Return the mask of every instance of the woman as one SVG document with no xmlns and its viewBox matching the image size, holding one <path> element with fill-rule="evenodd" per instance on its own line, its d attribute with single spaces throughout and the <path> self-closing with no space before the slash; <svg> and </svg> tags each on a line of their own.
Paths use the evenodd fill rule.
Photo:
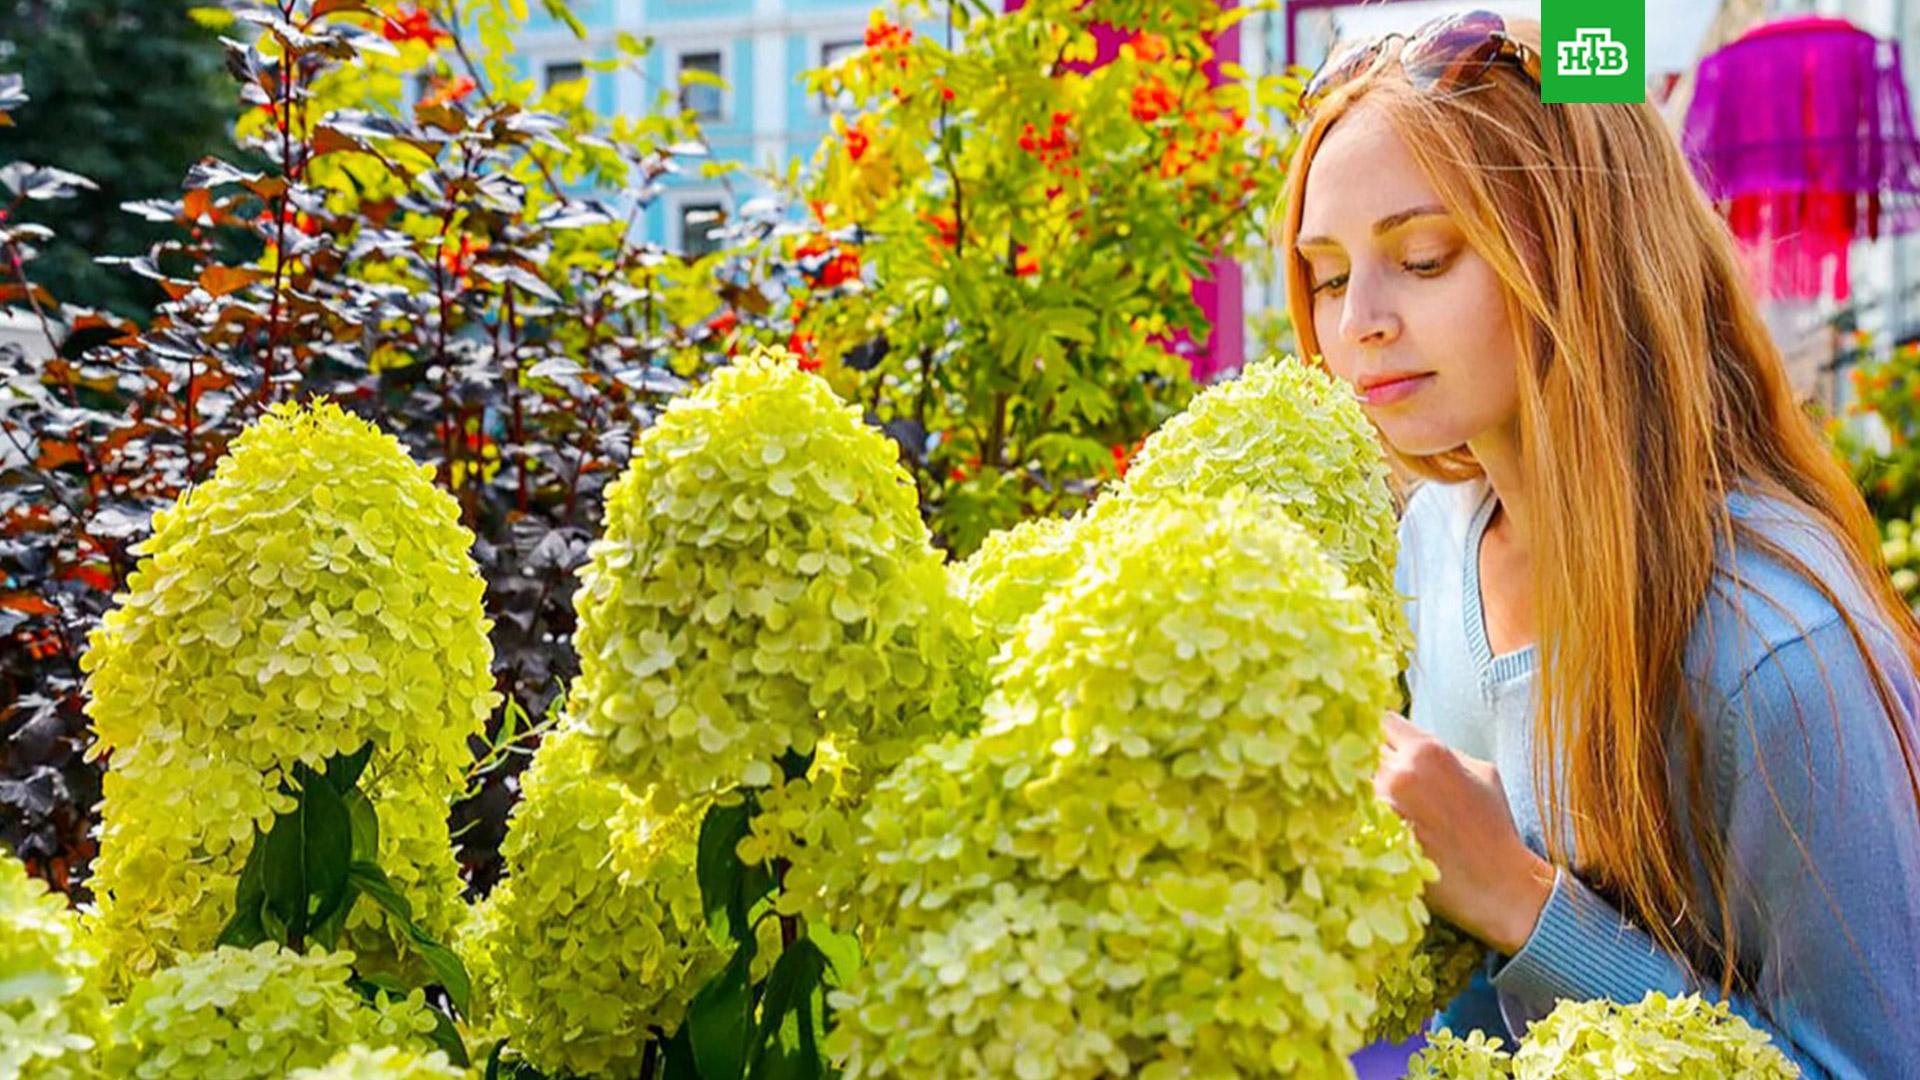
<svg viewBox="0 0 1920 1080">
<path fill-rule="evenodd" d="M 1726 998 L 1814 1077 L 1920 1078 L 1920 685 L 1920 631 L 1879 565 L 1875 525 L 1845 473 L 1794 401 L 1777 352 L 1741 283 L 1730 242 L 1653 107 L 1541 104 L 1537 28 L 1476 11 L 1342 53 L 1315 79 L 1281 224 L 1291 310 L 1303 350 L 1354 385 L 1400 471 L 1419 477 L 1404 511 L 1399 582 L 1415 628 L 1410 721 L 1391 715 L 1376 790 L 1408 820 L 1440 872 L 1429 906 L 1488 946 L 1483 972 L 1439 1020 L 1512 1039 L 1564 998 L 1637 1001 L 1651 990 Z"/>
</svg>

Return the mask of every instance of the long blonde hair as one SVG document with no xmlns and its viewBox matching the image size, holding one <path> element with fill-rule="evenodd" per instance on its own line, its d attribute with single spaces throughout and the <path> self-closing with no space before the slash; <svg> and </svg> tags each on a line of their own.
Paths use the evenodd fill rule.
<svg viewBox="0 0 1920 1080">
<path fill-rule="evenodd" d="M 1831 534 L 1915 671 L 1920 669 L 1920 629 L 1880 563 L 1878 530 L 1859 492 L 1791 391 L 1782 361 L 1743 284 L 1729 234 L 1697 186 L 1661 115 L 1646 104 L 1541 105 L 1537 87 L 1504 61 L 1471 87 L 1442 92 L 1417 90 L 1395 64 L 1380 65 L 1334 91 L 1309 118 L 1296 153 L 1279 225 L 1291 314 L 1303 356 L 1319 357 L 1307 266 L 1296 250 L 1307 171 L 1331 125 L 1363 98 L 1395 128 L 1469 242 L 1501 278 L 1518 345 L 1519 415 L 1539 650 L 1534 779 L 1551 860 L 1564 865 L 1574 853 L 1583 877 L 1620 903 L 1668 950 L 1717 975 L 1726 993 L 1735 983 L 1734 913 L 1723 878 L 1725 851 L 1708 812 L 1693 812 L 1683 837 L 1675 796 L 1705 808 L 1707 735 L 1686 694 L 1685 648 L 1714 576 L 1716 541 L 1744 543 L 1805 576 L 1838 610 L 1870 667 L 1920 809 L 1920 752 L 1899 718 L 1890 683 L 1841 598 L 1800 560 L 1729 514 L 1726 496 L 1736 488 L 1783 499 Z M 1466 447 L 1428 457 L 1405 457 L 1386 447 L 1401 472 L 1451 482 L 1482 475 Z M 1709 921 L 1694 898 L 1688 844 L 1705 865 L 1720 917 Z M 1667 765 L 1671 754 L 1686 753 L 1686 791 L 1673 791 Z M 1537 48 L 1537 23 L 1509 28 Z"/>
</svg>

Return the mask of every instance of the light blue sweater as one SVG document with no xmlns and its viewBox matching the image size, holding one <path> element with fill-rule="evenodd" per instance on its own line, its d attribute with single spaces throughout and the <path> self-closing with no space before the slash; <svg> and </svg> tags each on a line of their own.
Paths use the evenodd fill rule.
<svg viewBox="0 0 1920 1080">
<path fill-rule="evenodd" d="M 1725 837 L 1741 967 L 1752 995 L 1735 994 L 1731 1007 L 1767 1031 L 1808 1077 L 1920 1080 L 1920 823 L 1894 734 L 1875 695 L 1863 658 L 1834 605 L 1784 565 L 1742 545 L 1722 555 L 1714 587 L 1695 625 L 1684 662 L 1694 707 L 1705 722 L 1714 826 Z M 1417 641 L 1409 677 L 1412 721 L 1460 751 L 1497 763 L 1521 837 L 1544 856 L 1542 818 L 1534 796 L 1531 732 L 1537 650 L 1532 646 L 1495 657 L 1486 638 L 1478 578 L 1478 543 L 1496 503 L 1485 480 L 1418 487 L 1402 520 L 1399 580 Z M 1568 870 L 1562 869 L 1531 939 L 1512 957 L 1490 953 L 1479 977 L 1436 1020 L 1458 1033 L 1478 1028 L 1509 1041 L 1563 998 L 1636 1002 L 1649 990 L 1717 996 L 1718 980 L 1692 981 L 1687 968 Z M 1728 508 L 1816 570 L 1866 632 L 1871 652 L 1893 680 L 1901 724 L 1919 740 L 1920 684 L 1828 538 L 1784 502 L 1736 494 Z M 1696 898 L 1717 927 L 1719 910 L 1696 859 Z"/>
</svg>

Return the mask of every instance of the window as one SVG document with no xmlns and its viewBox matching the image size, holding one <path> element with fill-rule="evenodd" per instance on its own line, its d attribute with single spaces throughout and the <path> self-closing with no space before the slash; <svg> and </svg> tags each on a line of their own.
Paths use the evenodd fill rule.
<svg viewBox="0 0 1920 1080">
<path fill-rule="evenodd" d="M 719 249 L 720 241 L 714 234 L 725 222 L 725 207 L 717 202 L 686 203 L 680 210 L 680 228 L 682 253 L 689 258 L 699 258 Z"/>
<path fill-rule="evenodd" d="M 712 81 L 688 81 L 688 74 L 701 73 L 717 80 L 723 77 L 721 52 L 716 51 L 682 53 L 679 58 L 680 84 L 679 88 L 681 108 L 694 112 L 699 119 L 708 121 L 721 120 L 723 113 L 723 88 Z"/>
<path fill-rule="evenodd" d="M 820 58 L 820 68 L 831 67 L 864 48 L 864 41 L 856 39 L 824 42 L 821 47 Z M 855 104 L 851 92 L 843 90 L 837 93 L 822 93 L 817 100 L 822 113 L 851 111 Z"/>
<path fill-rule="evenodd" d="M 583 80 L 586 75 L 584 64 L 579 61 L 562 61 L 545 64 L 545 86 L 549 89 L 561 84 Z"/>
</svg>

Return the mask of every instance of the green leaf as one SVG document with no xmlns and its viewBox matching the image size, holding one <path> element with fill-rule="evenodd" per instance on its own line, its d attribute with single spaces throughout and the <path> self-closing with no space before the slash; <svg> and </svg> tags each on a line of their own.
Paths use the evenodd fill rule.
<svg viewBox="0 0 1920 1080">
<path fill-rule="evenodd" d="M 690 1025 L 683 1022 L 672 1038 L 664 1045 L 661 1080 L 702 1080 L 692 1050 Z"/>
<path fill-rule="evenodd" d="M 734 805 L 710 807 L 701 824 L 696 867 L 705 913 L 712 927 L 722 929 L 720 919 L 724 915 L 727 924 L 725 928 L 733 940 L 745 942 L 750 936 L 749 911 L 755 902 L 772 890 L 774 882 L 765 867 L 745 865 L 737 855 L 737 844 L 747 833 L 753 808 L 745 801 Z"/>
<path fill-rule="evenodd" d="M 635 59 L 644 58 L 652 49 L 654 45 L 654 39 L 650 36 L 643 39 L 635 36 L 629 32 L 623 31 L 616 34 L 616 48 L 622 54 Z"/>
<path fill-rule="evenodd" d="M 468 1012 L 471 993 L 470 978 L 457 954 L 446 946 L 436 941 L 416 926 L 410 932 L 413 946 L 433 971 L 437 980 L 446 991 L 456 1007 L 463 1015 Z"/>
<path fill-rule="evenodd" d="M 406 984 L 393 975 L 385 973 L 361 973 L 354 976 L 351 982 L 360 993 L 370 1001 L 374 999 L 375 994 L 383 992 L 394 997 L 403 997 L 411 990 Z"/>
<path fill-rule="evenodd" d="M 703 910 L 711 924 L 721 912 L 730 912 L 737 896 L 744 865 L 737 855 L 737 843 L 747 832 L 748 808 L 741 803 L 729 806 L 715 805 L 709 808 L 702 821 L 698 844 L 696 873 L 702 896 Z"/>
<path fill-rule="evenodd" d="M 817 987 L 815 993 L 798 1013 L 801 1061 L 810 1069 L 807 1075 L 808 1080 L 816 1080 L 827 1072 L 824 1059 L 816 1040 L 815 1015 L 816 1006 L 820 1011 L 822 1029 L 826 1024 L 824 990 Z"/>
<path fill-rule="evenodd" d="M 823 1074 L 822 1066 L 815 1048 L 810 1056 L 801 1027 L 806 1021 L 790 1019 L 787 1027 L 792 1029 L 790 1034 L 783 1030 L 782 1038 L 770 1048 L 753 1074 L 754 1080 L 818 1080 Z"/>
<path fill-rule="evenodd" d="M 361 861 L 351 864 L 350 878 L 354 886 L 370 898 L 400 924 L 414 948 L 433 971 L 438 982 L 447 992 L 457 1009 L 464 1015 L 468 1012 L 471 988 L 469 976 L 457 955 L 417 926 L 412 920 L 410 903 L 376 864 Z"/>
<path fill-rule="evenodd" d="M 349 882 L 345 897 L 324 920 L 315 922 L 308 934 L 308 941 L 318 944 L 328 949 L 337 948 L 340 935 L 344 932 L 346 920 L 359 896 L 358 890 Z"/>
<path fill-rule="evenodd" d="M 831 975 L 832 986 L 845 987 L 861 966 L 861 952 L 859 939 L 855 934 L 838 932 L 818 921 L 808 921 L 807 937 L 816 946 L 826 963 L 826 972 Z"/>
<path fill-rule="evenodd" d="M 432 1009 L 432 1013 L 435 1019 L 435 1027 L 431 1037 L 436 1046 L 446 1054 L 453 1064 L 461 1068 L 469 1068 L 471 1063 L 464 1043 L 451 1017 L 438 1009 Z"/>
<path fill-rule="evenodd" d="M 349 814 L 352 861 L 376 862 L 378 853 L 379 829 L 376 811 L 367 796 L 356 787 L 346 792 L 344 800 Z"/>
<path fill-rule="evenodd" d="M 782 769 L 783 776 L 789 780 L 804 778 L 808 773 L 817 754 L 817 750 L 803 755 L 789 748 L 777 760 Z"/>
<path fill-rule="evenodd" d="M 753 1030 L 749 978 L 754 946 L 751 939 L 741 942 L 729 964 L 697 992 L 689 1008 L 686 1024 L 691 1042 L 692 1056 L 702 1080 L 741 1080 L 747 1060 L 749 1038 Z"/>
<path fill-rule="evenodd" d="M 267 931 L 262 919 L 262 908 L 265 902 L 263 834 L 256 828 L 255 837 L 236 887 L 235 906 L 234 913 L 216 940 L 216 945 L 228 945 L 244 948 L 250 948 L 267 940 Z"/>
<path fill-rule="evenodd" d="M 355 789 L 371 756 L 373 744 L 370 739 L 351 755 L 336 755 L 328 759 L 325 769 L 326 779 L 343 798 L 349 791 Z"/>
<path fill-rule="evenodd" d="M 288 926 L 273 909 L 271 904 L 263 901 L 260 910 L 260 919 L 265 932 L 265 939 L 281 943 L 285 943 L 291 940 Z"/>
<path fill-rule="evenodd" d="M 1028 314 L 1037 332 L 1085 344 L 1093 341 L 1094 312 L 1083 308 L 1062 307 L 1045 309 Z"/>
<path fill-rule="evenodd" d="M 223 31 L 232 26 L 235 20 L 232 12 L 223 8 L 208 6 L 197 6 L 188 9 L 188 15 L 197 25 L 212 31 Z"/>
<path fill-rule="evenodd" d="M 768 977 L 761 1001 L 761 1013 L 755 1045 L 752 1076 L 755 1080 L 818 1075 L 818 1057 L 811 1063 L 798 1060 L 798 1033 L 804 1023 L 798 1018 L 809 1013 L 826 967 L 826 958 L 810 939 L 801 938 L 783 952 Z M 789 1045 L 780 1037 L 784 1028 L 795 1033 L 795 1042 Z"/>
<path fill-rule="evenodd" d="M 309 926 L 327 921 L 345 898 L 352 847 L 352 828 L 349 814 L 337 791 L 310 768 L 297 763 L 294 774 L 300 788 L 295 809 L 278 817 L 265 839 L 263 877 L 268 911 L 286 928 L 286 944 L 305 937 Z"/>
<path fill-rule="evenodd" d="M 799 1006 L 818 985 L 825 968 L 825 958 L 810 940 L 803 938 L 786 948 L 777 961 L 766 982 L 761 1001 L 760 1033 L 762 1043 L 771 1038 L 785 1015 Z"/>
<path fill-rule="evenodd" d="M 496 747 L 511 746 L 517 739 L 521 730 L 527 723 L 529 718 L 522 705 L 516 697 L 509 696 L 506 701 L 501 725 L 496 742 Z"/>
<path fill-rule="evenodd" d="M 356 861 L 350 865 L 350 879 L 355 886 L 404 926 L 412 926 L 411 904 L 376 864 L 365 861 Z"/>
</svg>

